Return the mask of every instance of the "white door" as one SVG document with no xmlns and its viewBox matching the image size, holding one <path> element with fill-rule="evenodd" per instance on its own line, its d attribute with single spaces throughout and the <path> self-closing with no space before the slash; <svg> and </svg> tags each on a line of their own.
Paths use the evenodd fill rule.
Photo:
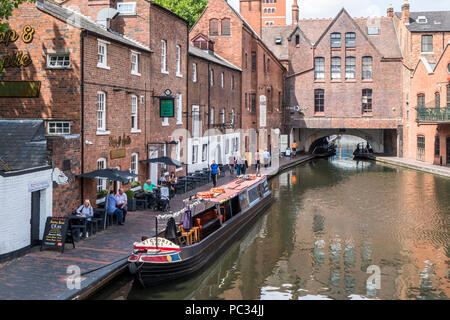
<svg viewBox="0 0 450 320">
<path fill-rule="evenodd" d="M 152 183 L 157 184 L 158 182 L 158 164 L 154 163 L 151 163 L 150 166 L 150 176 L 149 178 L 151 179 Z M 149 154 L 149 158 L 151 159 L 158 158 L 158 151 L 156 150 L 154 151 L 150 151 Z"/>
</svg>

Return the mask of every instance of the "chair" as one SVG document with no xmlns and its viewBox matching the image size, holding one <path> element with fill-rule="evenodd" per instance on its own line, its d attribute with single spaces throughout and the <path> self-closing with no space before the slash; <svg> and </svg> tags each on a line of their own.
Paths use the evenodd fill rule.
<svg viewBox="0 0 450 320">
<path fill-rule="evenodd" d="M 182 242 L 186 243 L 187 245 L 191 245 L 193 240 L 194 229 L 190 229 L 189 231 L 185 231 L 182 225 L 180 225 L 179 228 L 179 230 L 181 234 L 181 238 Z"/>
<path fill-rule="evenodd" d="M 102 230 L 106 229 L 105 221 L 107 218 L 106 208 L 95 208 L 94 211 L 94 218 L 92 218 L 92 220 L 96 220 L 98 225 L 100 225 Z"/>
<path fill-rule="evenodd" d="M 148 203 L 147 198 L 145 197 L 139 197 L 141 198 L 136 198 L 136 202 L 137 210 L 143 210 L 147 209 Z"/>
</svg>

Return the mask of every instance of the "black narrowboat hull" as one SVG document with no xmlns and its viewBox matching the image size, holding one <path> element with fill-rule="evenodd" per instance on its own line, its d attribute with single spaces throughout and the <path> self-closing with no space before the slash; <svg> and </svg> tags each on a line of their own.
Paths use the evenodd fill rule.
<svg viewBox="0 0 450 320">
<path fill-rule="evenodd" d="M 224 251 L 238 238 L 242 235 L 251 222 L 255 219 L 270 206 L 273 200 L 271 194 L 252 207 L 240 213 L 225 223 L 217 230 L 199 243 L 189 246 L 181 248 L 180 256 L 182 260 L 178 262 L 151 263 L 135 264 L 134 266 L 136 279 L 145 287 L 154 286 L 188 276 L 200 270 L 209 264 Z"/>
</svg>

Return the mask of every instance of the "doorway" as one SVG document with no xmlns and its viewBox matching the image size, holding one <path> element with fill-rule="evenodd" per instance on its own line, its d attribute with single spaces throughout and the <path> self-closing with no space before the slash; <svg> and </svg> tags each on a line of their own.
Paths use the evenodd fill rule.
<svg viewBox="0 0 450 320">
<path fill-rule="evenodd" d="M 450 137 L 447 137 L 446 142 L 446 165 L 449 166 L 450 166 Z"/>
<path fill-rule="evenodd" d="M 31 217 L 30 221 L 31 227 L 31 238 L 30 236 L 31 242 L 31 246 L 33 246 L 39 244 L 40 228 L 40 205 L 41 195 L 40 191 L 36 191 L 31 193 Z"/>
<path fill-rule="evenodd" d="M 150 173 L 149 177 L 152 182 L 152 183 L 157 184 L 158 182 L 158 164 L 156 163 L 151 163 L 150 166 Z M 151 159 L 158 158 L 158 150 L 152 150 L 154 151 L 150 151 L 149 158 Z"/>
</svg>

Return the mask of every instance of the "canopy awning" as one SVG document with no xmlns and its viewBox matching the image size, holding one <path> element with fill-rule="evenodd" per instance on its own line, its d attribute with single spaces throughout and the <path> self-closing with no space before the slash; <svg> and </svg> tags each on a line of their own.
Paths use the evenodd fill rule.
<svg viewBox="0 0 450 320">
<path fill-rule="evenodd" d="M 156 158 L 144 160 L 142 160 L 139 162 L 146 163 L 159 163 L 177 167 L 181 167 L 185 165 L 185 164 L 179 161 L 172 159 L 168 157 L 160 157 Z"/>
<path fill-rule="evenodd" d="M 106 169 L 101 169 L 79 175 L 79 177 L 88 178 L 103 179 L 107 179 L 111 181 L 119 181 L 123 183 L 125 183 L 129 182 L 129 180 L 139 177 L 139 175 L 126 171 L 121 171 L 117 169 L 112 168 L 108 168 Z"/>
</svg>

